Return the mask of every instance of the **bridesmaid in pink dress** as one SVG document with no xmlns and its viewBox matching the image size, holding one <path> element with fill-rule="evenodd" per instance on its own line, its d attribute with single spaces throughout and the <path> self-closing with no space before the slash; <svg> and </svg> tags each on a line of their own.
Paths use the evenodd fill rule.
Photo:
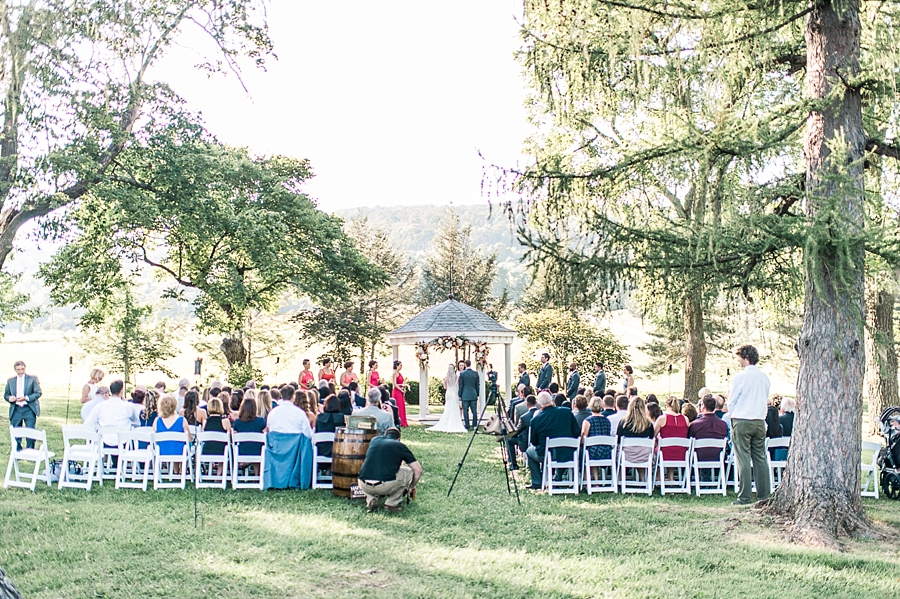
<svg viewBox="0 0 900 599">
<path fill-rule="evenodd" d="M 400 371 L 402 363 L 398 360 L 394 362 L 394 369 L 392 379 L 393 386 L 392 397 L 397 405 L 401 427 L 407 427 L 406 408 L 404 393 L 405 390 L 404 379 Z"/>
<path fill-rule="evenodd" d="M 380 376 L 377 370 L 378 364 L 376 360 L 370 360 L 368 363 L 368 367 L 370 371 L 368 379 L 368 388 L 378 387 L 380 383 Z"/>
</svg>

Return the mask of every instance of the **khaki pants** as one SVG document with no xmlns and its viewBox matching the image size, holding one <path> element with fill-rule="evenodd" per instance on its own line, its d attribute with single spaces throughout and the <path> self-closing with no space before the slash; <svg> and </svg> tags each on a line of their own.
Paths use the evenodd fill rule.
<svg viewBox="0 0 900 599">
<path fill-rule="evenodd" d="M 366 497 L 367 503 L 373 499 L 377 499 L 381 497 L 386 497 L 385 505 L 395 507 L 400 505 L 404 491 L 407 490 L 412 482 L 413 476 L 412 470 L 407 465 L 401 465 L 395 480 L 382 482 L 375 484 L 371 484 L 363 480 L 358 481 L 360 488 L 364 493 Z"/>
<path fill-rule="evenodd" d="M 766 426 L 764 420 L 752 420 L 734 419 L 732 423 L 732 442 L 740 479 L 739 496 L 740 500 L 751 500 L 752 479 L 755 479 L 758 500 L 763 500 L 769 498 L 771 485 L 765 446 Z"/>
</svg>

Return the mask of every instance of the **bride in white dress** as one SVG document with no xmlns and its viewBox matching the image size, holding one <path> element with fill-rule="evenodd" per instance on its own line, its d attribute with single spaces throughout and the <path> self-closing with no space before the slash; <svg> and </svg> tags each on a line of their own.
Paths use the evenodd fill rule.
<svg viewBox="0 0 900 599">
<path fill-rule="evenodd" d="M 460 412 L 460 408 L 457 383 L 458 375 L 454 364 L 450 364 L 443 381 L 446 391 L 444 409 L 443 413 L 439 421 L 436 425 L 429 428 L 429 430 L 442 432 L 455 433 L 464 433 L 468 432 L 463 424 Z"/>
</svg>

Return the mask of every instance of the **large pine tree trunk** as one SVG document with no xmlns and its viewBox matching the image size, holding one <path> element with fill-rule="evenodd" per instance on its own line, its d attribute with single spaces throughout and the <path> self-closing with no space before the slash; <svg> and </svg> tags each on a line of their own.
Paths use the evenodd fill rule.
<svg viewBox="0 0 900 599">
<path fill-rule="evenodd" d="M 704 329 L 703 308 L 700 299 L 694 295 L 685 296 L 684 305 L 684 326 L 686 343 L 685 352 L 685 369 L 684 398 L 693 403 L 697 403 L 698 391 L 706 385 L 706 375 L 705 371 L 707 352 Z"/>
<path fill-rule="evenodd" d="M 785 479 L 769 502 L 777 514 L 793 520 L 792 535 L 795 540 L 837 548 L 837 536 L 842 533 L 854 533 L 870 528 L 860 501 L 860 458 L 862 391 L 865 364 L 863 332 L 864 314 L 864 249 L 857 240 L 863 224 L 862 159 L 864 144 L 859 91 L 841 83 L 852 79 L 859 71 L 860 25 L 857 0 L 825 1 L 816 4 L 807 21 L 807 95 L 818 103 L 808 115 L 805 150 L 808 193 L 806 211 L 813 224 L 809 231 L 814 240 L 807 245 L 804 318 L 798 346 L 800 361 L 797 389 L 797 410 Z"/>
<path fill-rule="evenodd" d="M 872 435 L 880 435 L 880 428 L 878 424 L 878 416 L 885 408 L 900 404 L 900 392 L 898 392 L 898 366 L 897 355 L 894 343 L 893 316 L 895 299 L 893 293 L 881 288 L 873 288 L 866 298 L 866 384 L 868 397 L 869 427 L 868 432 Z"/>
<path fill-rule="evenodd" d="M 247 363 L 247 350 L 242 339 L 236 336 L 223 338 L 220 348 L 224 355 L 227 361 L 229 366 Z"/>
</svg>

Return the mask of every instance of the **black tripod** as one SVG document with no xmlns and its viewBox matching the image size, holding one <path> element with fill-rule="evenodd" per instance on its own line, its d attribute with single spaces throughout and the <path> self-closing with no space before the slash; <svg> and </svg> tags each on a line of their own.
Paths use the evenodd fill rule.
<svg viewBox="0 0 900 599">
<path fill-rule="evenodd" d="M 506 479 L 508 494 L 512 494 L 514 489 L 518 505 L 521 505 L 517 484 L 515 477 L 512 477 L 512 484 L 510 484 L 510 473 L 508 465 L 509 461 L 506 440 L 506 434 L 498 437 L 501 446 L 502 466 Z M 460 461 L 447 495 L 449 497 L 454 487 L 461 470 L 478 431 L 478 424 L 483 419 L 488 407 L 487 400 L 481 414 L 475 424 L 468 445 Z M 505 412 L 505 405 L 499 394 L 495 405 L 498 417 L 502 420 L 502 416 Z"/>
</svg>

